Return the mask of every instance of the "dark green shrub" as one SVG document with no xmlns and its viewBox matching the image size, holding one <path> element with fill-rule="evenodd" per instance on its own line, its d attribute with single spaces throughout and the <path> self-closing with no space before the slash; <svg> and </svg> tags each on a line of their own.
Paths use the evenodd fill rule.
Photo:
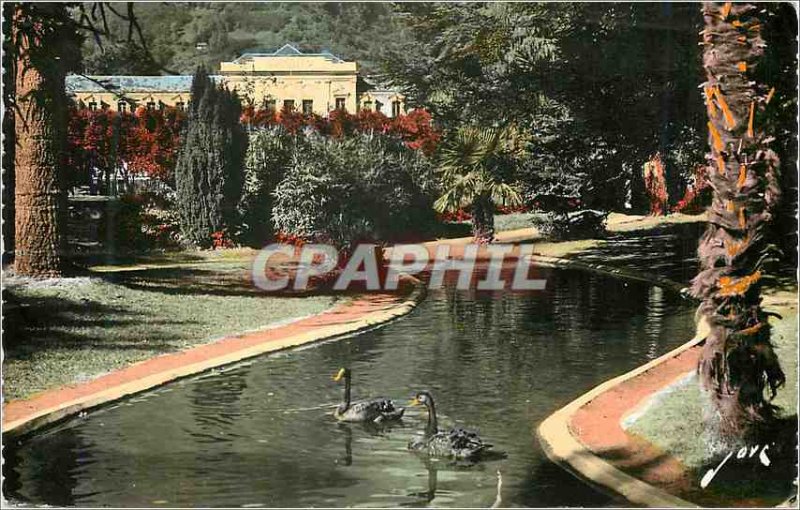
<svg viewBox="0 0 800 510">
<path fill-rule="evenodd" d="M 533 217 L 532 222 L 544 237 L 557 240 L 580 239 L 600 238 L 606 236 L 606 226 L 607 212 L 589 209 L 568 212 L 548 212 L 542 217 Z"/>
<path fill-rule="evenodd" d="M 297 146 L 284 178 L 275 191 L 272 217 L 275 227 L 281 234 L 316 242 L 326 242 L 345 249 L 357 241 L 386 241 L 407 238 L 410 232 L 419 233 L 434 224 L 432 198 L 435 194 L 431 165 L 420 152 L 407 148 L 401 142 L 374 135 L 361 135 L 345 139 L 329 139 L 310 135 L 302 146 Z"/>
<path fill-rule="evenodd" d="M 243 190 L 239 207 L 241 215 L 242 227 L 241 237 L 243 242 L 251 246 L 258 247 L 262 246 L 274 235 L 271 218 L 273 202 L 272 193 L 283 178 L 297 144 L 302 143 L 302 138 L 291 134 L 281 125 L 257 129 L 250 132 L 248 148 L 245 160 Z"/>
<path fill-rule="evenodd" d="M 170 192 L 164 193 L 144 192 L 121 195 L 106 212 L 111 215 L 111 222 L 101 217 L 98 223 L 98 240 L 104 243 L 110 243 L 106 248 L 109 252 L 128 253 L 140 253 L 155 249 L 166 249 L 178 247 L 180 238 L 180 229 L 177 214 L 174 207 L 174 193 Z"/>
</svg>

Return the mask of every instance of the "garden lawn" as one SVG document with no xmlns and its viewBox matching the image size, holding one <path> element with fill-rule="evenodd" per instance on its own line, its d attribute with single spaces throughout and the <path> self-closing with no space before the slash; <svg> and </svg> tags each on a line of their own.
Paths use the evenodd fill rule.
<svg viewBox="0 0 800 510">
<path fill-rule="evenodd" d="M 244 267 L 163 269 L 36 282 L 6 277 L 4 298 L 10 298 L 13 305 L 6 308 L 4 327 L 3 395 L 5 400 L 21 399 L 44 390 L 93 378 L 108 372 L 154 356 L 187 348 L 233 334 L 260 329 L 278 322 L 318 313 L 332 306 L 335 300 L 332 296 L 292 297 L 265 296 L 247 282 Z"/>
<path fill-rule="evenodd" d="M 768 296 L 765 300 L 765 307 L 782 315 L 783 319 L 771 318 L 772 340 L 786 376 L 786 385 L 780 389 L 773 403 L 779 407 L 780 424 L 774 433 L 770 433 L 772 465 L 770 469 L 760 465 L 758 460 L 744 461 L 730 460 L 704 492 L 695 487 L 692 501 L 703 504 L 730 502 L 726 499 L 697 500 L 697 497 L 724 498 L 762 504 L 765 498 L 774 505 L 787 497 L 780 488 L 785 485 L 775 481 L 788 476 L 788 484 L 796 472 L 793 461 L 796 457 L 793 444 L 796 433 L 798 386 L 798 324 L 797 287 L 792 289 Z M 648 410 L 627 430 L 644 438 L 678 459 L 692 472 L 691 477 L 696 483 L 709 468 L 716 467 L 725 455 L 736 447 L 721 447 L 710 438 L 703 421 L 703 412 L 711 406 L 702 395 L 695 375 L 660 394 Z M 748 474 L 731 475 L 732 480 L 725 480 L 725 475 L 746 468 Z M 783 473 L 786 467 L 779 457 L 789 461 L 789 472 Z"/>
<path fill-rule="evenodd" d="M 531 213 L 511 213 L 509 214 L 498 214 L 494 216 L 495 226 L 496 232 L 501 232 L 534 227 L 534 220 L 543 218 L 543 214 Z"/>
</svg>

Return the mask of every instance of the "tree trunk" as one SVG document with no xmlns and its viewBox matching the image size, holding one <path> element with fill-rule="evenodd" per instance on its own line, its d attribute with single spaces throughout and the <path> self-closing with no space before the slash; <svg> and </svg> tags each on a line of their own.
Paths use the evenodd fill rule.
<svg viewBox="0 0 800 510">
<path fill-rule="evenodd" d="M 494 203 L 490 197 L 477 197 L 473 203 L 472 208 L 472 223 L 473 235 L 476 242 L 481 243 L 491 243 L 494 239 L 495 232 L 494 221 Z"/>
<path fill-rule="evenodd" d="M 65 201 L 60 175 L 60 162 L 64 140 L 66 123 L 65 68 L 55 57 L 57 51 L 63 51 L 58 42 L 59 31 L 46 26 L 35 13 L 49 8 L 53 13 L 63 10 L 63 6 L 45 4 L 32 8 L 28 5 L 18 4 L 14 12 L 12 37 L 16 53 L 15 85 L 16 99 L 14 120 L 17 145 L 14 158 L 15 176 L 15 269 L 17 274 L 33 276 L 59 276 L 63 268 L 64 222 L 62 217 Z"/>
<path fill-rule="evenodd" d="M 757 17 L 759 9 L 752 5 L 705 3 L 703 10 L 705 28 L 701 35 L 704 47 L 703 62 L 708 76 L 704 86 L 709 123 L 709 181 L 714 192 L 712 204 L 708 211 L 708 226 L 698 249 L 702 269 L 693 282 L 692 293 L 703 300 L 700 310 L 712 327 L 702 352 L 698 368 L 703 388 L 708 392 L 717 412 L 710 423 L 723 438 L 747 438 L 758 432 L 760 426 L 772 417 L 773 407 L 769 402 L 785 378 L 771 344 L 768 314 L 761 307 L 760 289 L 765 277 L 764 257 L 769 245 L 767 228 L 779 196 L 777 181 L 778 157 L 768 148 L 769 138 L 761 121 L 772 97 L 769 86 L 753 82 L 752 72 L 763 52 L 763 40 L 760 35 L 761 25 Z M 767 384 L 772 392 L 769 397 L 764 395 Z"/>
</svg>

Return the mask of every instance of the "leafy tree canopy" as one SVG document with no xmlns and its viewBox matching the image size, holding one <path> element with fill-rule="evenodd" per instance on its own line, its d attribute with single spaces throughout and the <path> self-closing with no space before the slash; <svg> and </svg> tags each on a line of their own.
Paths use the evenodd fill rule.
<svg viewBox="0 0 800 510">
<path fill-rule="evenodd" d="M 696 36 L 701 20 L 696 4 L 521 3 L 474 3 L 470 4 L 403 4 L 404 18 L 414 37 L 399 50 L 389 53 L 388 70 L 394 80 L 406 89 L 411 99 L 429 108 L 440 122 L 453 127 L 463 122 L 477 122 L 483 125 L 515 125 L 531 130 L 536 153 L 546 151 L 558 159 L 570 159 L 577 143 L 582 154 L 597 153 L 598 157 L 581 159 L 592 166 L 593 178 L 603 182 L 625 171 L 634 186 L 643 162 L 656 151 L 680 153 L 684 160 L 702 159 L 702 145 L 693 142 L 702 138 L 704 108 L 696 85 L 702 80 Z M 624 187 L 614 182 L 607 205 L 620 206 L 624 198 Z"/>
</svg>

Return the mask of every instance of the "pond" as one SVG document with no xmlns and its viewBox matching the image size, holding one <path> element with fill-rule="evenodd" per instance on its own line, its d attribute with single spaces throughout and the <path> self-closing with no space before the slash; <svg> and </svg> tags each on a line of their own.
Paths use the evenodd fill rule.
<svg viewBox="0 0 800 510">
<path fill-rule="evenodd" d="M 436 506 L 451 507 L 524 506 L 599 506 L 615 504 L 547 460 L 534 435 L 541 420 L 596 384 L 657 357 L 693 337 L 693 308 L 679 297 L 656 287 L 579 272 L 555 270 L 546 272 L 547 290 L 529 293 L 457 291 L 449 287 L 431 293 L 410 316 L 363 334 L 264 357 L 174 383 L 87 414 L 6 446 L 5 497 L 34 504 L 97 506 L 326 506 Z M 474 429 L 508 457 L 470 466 L 425 461 L 406 450 L 406 444 L 424 425 L 423 407 L 410 408 L 400 425 L 382 430 L 336 423 L 330 414 L 344 389 L 331 378 L 343 365 L 352 368 L 354 398 L 383 395 L 405 404 L 417 389 L 432 391 L 441 423 Z"/>
</svg>

